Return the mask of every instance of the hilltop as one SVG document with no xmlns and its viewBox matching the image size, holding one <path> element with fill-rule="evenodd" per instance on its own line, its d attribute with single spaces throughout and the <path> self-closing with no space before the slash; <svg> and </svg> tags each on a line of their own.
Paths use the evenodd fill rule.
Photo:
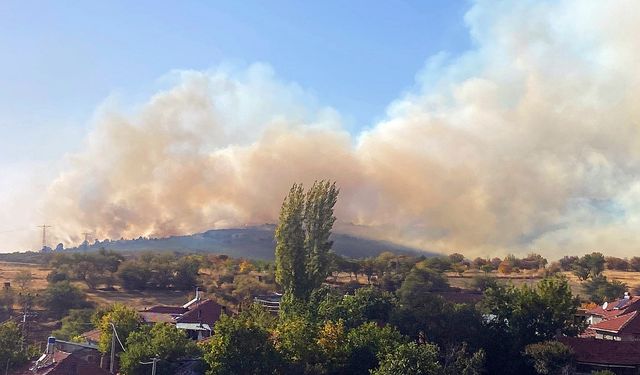
<svg viewBox="0 0 640 375">
<path fill-rule="evenodd" d="M 273 259 L 275 246 L 274 235 L 275 225 L 270 224 L 246 227 L 242 228 L 210 230 L 202 233 L 161 238 L 146 238 L 97 241 L 87 246 L 87 250 L 97 250 L 101 248 L 122 252 L 161 251 L 192 252 L 221 253 L 234 257 L 240 257 L 269 260 Z M 438 254 L 431 252 L 427 252 L 386 241 L 377 240 L 355 235 L 333 232 L 332 237 L 334 243 L 333 248 L 335 252 L 346 257 L 361 258 L 375 256 L 384 251 L 408 254 L 422 254 L 426 256 L 434 256 Z M 64 251 L 74 251 L 83 250 L 83 246 L 68 249 Z"/>
</svg>

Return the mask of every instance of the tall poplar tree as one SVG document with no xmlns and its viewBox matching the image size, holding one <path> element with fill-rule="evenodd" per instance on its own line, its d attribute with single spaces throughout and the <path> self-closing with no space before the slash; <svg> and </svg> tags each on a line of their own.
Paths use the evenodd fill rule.
<svg viewBox="0 0 640 375">
<path fill-rule="evenodd" d="M 282 286 L 287 297 L 300 300 L 306 300 L 312 291 L 320 286 L 329 273 L 329 262 L 328 255 L 333 243 L 329 239 L 333 225 L 336 219 L 333 215 L 333 211 L 339 191 L 333 181 L 315 181 L 313 185 L 305 194 L 304 187 L 300 184 L 293 185 L 283 203 L 280 214 L 279 223 L 276 229 L 276 280 Z"/>
</svg>

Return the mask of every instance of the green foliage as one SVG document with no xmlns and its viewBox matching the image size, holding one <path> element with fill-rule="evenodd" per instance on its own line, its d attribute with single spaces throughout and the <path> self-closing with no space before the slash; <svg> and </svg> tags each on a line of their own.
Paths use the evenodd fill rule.
<svg viewBox="0 0 640 375">
<path fill-rule="evenodd" d="M 406 342 L 407 338 L 401 335 L 397 329 L 389 325 L 381 327 L 373 322 L 368 322 L 349 331 L 347 335 L 347 349 L 349 356 L 346 362 L 345 373 L 354 375 L 361 374 L 369 374 L 370 370 L 378 367 L 379 359 L 393 352 L 394 349 L 401 344 Z"/>
<path fill-rule="evenodd" d="M 521 355 L 526 345 L 552 339 L 559 333 L 574 337 L 584 326 L 575 322 L 574 317 L 576 310 L 579 305 L 579 299 L 572 297 L 567 278 L 557 277 L 543 279 L 534 287 L 523 286 L 519 288 L 512 286 L 492 288 L 485 291 L 485 296 L 481 304 L 482 311 L 492 318 L 488 323 L 489 332 L 486 336 L 488 341 L 485 345 L 487 349 L 489 372 L 501 370 L 505 373 L 516 373 L 525 372 L 527 367 L 525 362 Z"/>
<path fill-rule="evenodd" d="M 12 322 L 6 322 L 1 324 L 0 325 L 0 366 L 4 369 L 8 362 L 9 364 L 9 368 L 13 368 L 29 360 L 31 352 L 26 348 L 22 349 L 22 334 L 18 325 Z"/>
<path fill-rule="evenodd" d="M 439 257 L 435 257 L 427 258 L 419 264 L 423 267 L 428 268 L 441 273 L 450 270 L 452 266 L 452 260 L 450 257 L 443 256 Z"/>
<path fill-rule="evenodd" d="M 359 288 L 353 295 L 342 295 L 341 293 L 330 290 L 326 292 L 322 299 L 318 302 L 316 311 L 320 318 L 326 320 L 340 320 L 344 321 L 346 326 L 350 328 L 358 326 L 363 323 L 369 321 L 376 321 L 382 323 L 389 322 L 391 314 L 397 303 L 394 295 L 390 293 L 374 287 Z"/>
<path fill-rule="evenodd" d="M 490 288 L 494 288 L 499 285 L 497 279 L 494 277 L 486 274 L 484 275 L 479 275 L 475 276 L 472 280 L 472 285 L 474 289 L 484 292 L 486 290 Z"/>
<path fill-rule="evenodd" d="M 567 375 L 573 373 L 573 367 L 575 355 L 571 349 L 565 345 L 557 341 L 547 341 L 543 342 L 527 345 L 524 352 L 532 364 L 535 370 L 538 374 Z"/>
<path fill-rule="evenodd" d="M 305 367 L 312 366 L 320 361 L 319 354 L 320 349 L 316 341 L 317 333 L 317 326 L 303 316 L 297 315 L 288 315 L 282 317 L 278 324 L 274 334 L 276 347 L 289 364 L 289 372 L 301 373 L 304 372 Z"/>
<path fill-rule="evenodd" d="M 463 345 L 452 347 L 444 353 L 444 357 L 441 361 L 443 365 L 442 375 L 479 375 L 484 373 L 485 353 L 482 349 L 470 354 L 466 343 L 461 344 Z"/>
<path fill-rule="evenodd" d="M 140 375 L 149 373 L 151 365 L 144 365 L 139 362 L 147 362 L 155 357 L 161 359 L 157 364 L 157 375 L 165 375 L 174 374 L 175 366 L 172 362 L 182 359 L 197 357 L 200 353 L 199 349 L 195 342 L 189 339 L 184 331 L 177 329 L 174 325 L 167 323 L 160 323 L 152 326 L 144 326 L 140 329 L 133 332 L 129 335 L 126 341 L 126 345 L 127 351 L 121 354 L 121 369 L 125 375 Z"/>
<path fill-rule="evenodd" d="M 0 311 L 10 311 L 12 308 L 15 301 L 15 296 L 12 290 L 10 289 L 5 289 L 3 288 L 0 292 Z"/>
<path fill-rule="evenodd" d="M 150 280 L 151 272 L 147 266 L 141 262 L 134 260 L 123 262 L 119 269 L 117 275 L 121 283 L 122 287 L 128 290 L 141 290 L 146 289 L 148 281 Z"/>
<path fill-rule="evenodd" d="M 111 324 L 113 324 L 119 337 L 124 345 L 129 335 L 139 327 L 141 320 L 140 316 L 134 309 L 119 303 L 111 304 L 107 310 L 97 312 L 93 319 L 94 324 L 100 329 L 101 333 L 99 344 L 99 349 L 102 353 L 106 353 L 110 350 L 113 331 Z M 119 343 L 115 346 L 119 349 Z"/>
<path fill-rule="evenodd" d="M 90 309 L 77 309 L 75 310 L 70 310 L 68 315 L 61 320 L 61 328 L 52 332 L 52 335 L 57 338 L 63 340 L 73 340 L 81 334 L 95 328 L 92 321 L 94 310 Z"/>
<path fill-rule="evenodd" d="M 397 293 L 401 304 L 405 306 L 415 306 L 421 304 L 426 299 L 430 299 L 430 295 L 436 291 L 446 290 L 448 287 L 448 282 L 441 274 L 428 268 L 422 267 L 418 263 L 407 276 Z"/>
<path fill-rule="evenodd" d="M 605 262 L 605 258 L 601 253 L 597 252 L 593 252 L 593 253 L 585 255 L 575 262 L 573 268 L 574 274 L 581 280 L 585 280 L 588 278 L 593 278 L 599 276 L 604 270 Z"/>
<path fill-rule="evenodd" d="M 326 181 L 316 181 L 310 189 L 305 194 L 302 185 L 294 184 L 284 201 L 281 209 L 279 221 L 275 234 L 276 242 L 276 279 L 286 293 L 294 299 L 306 300 L 314 289 L 318 288 L 328 275 L 330 266 L 329 255 L 332 243 L 329 239 L 335 218 L 333 214 L 333 208 L 337 200 L 338 190 L 333 182 Z"/>
<path fill-rule="evenodd" d="M 33 280 L 33 276 L 32 273 L 28 270 L 20 270 L 15 276 L 13 280 L 20 288 L 23 291 L 27 289 Z"/>
<path fill-rule="evenodd" d="M 372 371 L 372 375 L 404 375 L 408 374 L 421 375 L 437 375 L 441 374 L 442 368 L 438 362 L 438 349 L 435 345 L 427 344 L 419 345 L 412 342 L 400 345 L 392 352 L 384 356 L 378 369 Z"/>
<path fill-rule="evenodd" d="M 178 259 L 174 266 L 175 272 L 172 282 L 173 286 L 177 289 L 184 290 L 188 290 L 194 288 L 198 282 L 198 274 L 200 267 L 200 261 L 196 257 L 189 256 Z"/>
<path fill-rule="evenodd" d="M 121 255 L 113 251 L 102 248 L 97 253 L 75 253 L 71 254 L 63 253 L 58 253 L 54 254 L 50 262 L 50 266 L 59 271 L 53 271 L 48 277 L 49 282 L 54 282 L 64 280 L 77 280 L 85 282 L 90 289 L 95 289 L 98 285 L 103 284 L 109 286 L 113 283 L 113 274 L 117 271 L 120 264 L 124 259 Z"/>
<path fill-rule="evenodd" d="M 272 341 L 270 331 L 263 325 L 265 318 L 254 308 L 235 317 L 223 315 L 214 328 L 214 334 L 205 347 L 204 359 L 209 366 L 208 374 L 213 375 L 283 374 L 284 362 L 281 355 L 276 349 Z"/>
<path fill-rule="evenodd" d="M 80 309 L 89 307 L 90 305 L 86 300 L 86 296 L 80 289 L 66 281 L 50 284 L 49 284 L 41 296 L 41 302 L 42 306 L 57 314 L 61 314 L 71 309 Z"/>
<path fill-rule="evenodd" d="M 598 304 L 601 304 L 606 301 L 611 301 L 622 297 L 624 293 L 628 288 L 626 284 L 616 280 L 609 282 L 606 277 L 602 275 L 598 275 L 584 282 L 582 285 L 586 293 L 590 298 L 590 300 Z"/>
<path fill-rule="evenodd" d="M 240 304 L 245 304 L 251 301 L 254 297 L 258 295 L 265 294 L 272 290 L 269 285 L 258 281 L 254 276 L 250 275 L 239 275 L 234 278 L 233 283 L 234 291 L 233 289 L 232 295 L 237 299 Z"/>
<path fill-rule="evenodd" d="M 600 370 L 598 371 L 593 371 L 592 370 L 591 375 L 616 375 L 616 373 L 610 370 Z"/>
</svg>

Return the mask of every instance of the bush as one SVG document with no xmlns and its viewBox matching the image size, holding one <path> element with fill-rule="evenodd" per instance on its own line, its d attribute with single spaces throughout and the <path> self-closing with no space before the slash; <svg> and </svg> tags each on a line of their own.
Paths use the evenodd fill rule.
<svg viewBox="0 0 640 375">
<path fill-rule="evenodd" d="M 63 313 L 72 309 L 80 309 L 89 307 L 90 305 L 86 300 L 86 296 L 80 289 L 66 281 L 50 284 L 45 290 L 41 298 L 41 304 L 46 308 L 57 314 Z"/>
<path fill-rule="evenodd" d="M 529 359 L 534 368 L 538 374 L 565 374 L 572 373 L 573 364 L 575 355 L 571 348 L 557 341 L 548 341 L 546 342 L 531 344 L 525 347 L 525 354 Z"/>
<path fill-rule="evenodd" d="M 147 288 L 147 283 L 151 276 L 151 272 L 145 264 L 137 261 L 125 261 L 119 268 L 117 276 L 121 283 L 122 287 L 128 290 L 143 290 Z"/>
</svg>

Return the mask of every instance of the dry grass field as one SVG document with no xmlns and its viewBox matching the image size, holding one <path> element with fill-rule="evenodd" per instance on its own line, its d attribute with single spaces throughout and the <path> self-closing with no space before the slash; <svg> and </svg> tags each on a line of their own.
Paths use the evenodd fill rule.
<svg viewBox="0 0 640 375">
<path fill-rule="evenodd" d="M 39 264 L 23 263 L 0 262 L 0 286 L 9 281 L 14 288 L 18 288 L 18 285 L 15 286 L 14 279 L 18 272 L 26 270 L 31 272 L 33 279 L 30 285 L 30 289 L 39 290 L 46 288 L 47 284 L 46 276 L 52 269 Z"/>
<path fill-rule="evenodd" d="M 87 299 L 99 305 L 107 305 L 116 302 L 124 303 L 135 308 L 142 308 L 156 304 L 184 304 L 193 297 L 193 291 L 147 291 L 133 292 L 117 289 L 112 291 L 96 290 L 89 290 L 85 284 L 80 282 L 73 283 L 87 293 Z M 43 265 L 26 263 L 0 262 L 0 287 L 6 282 L 10 282 L 12 287 L 19 292 L 19 287 L 14 281 L 16 275 L 21 271 L 27 270 L 31 272 L 33 278 L 28 287 L 37 293 L 47 287 L 47 275 L 52 269 Z"/>
</svg>

